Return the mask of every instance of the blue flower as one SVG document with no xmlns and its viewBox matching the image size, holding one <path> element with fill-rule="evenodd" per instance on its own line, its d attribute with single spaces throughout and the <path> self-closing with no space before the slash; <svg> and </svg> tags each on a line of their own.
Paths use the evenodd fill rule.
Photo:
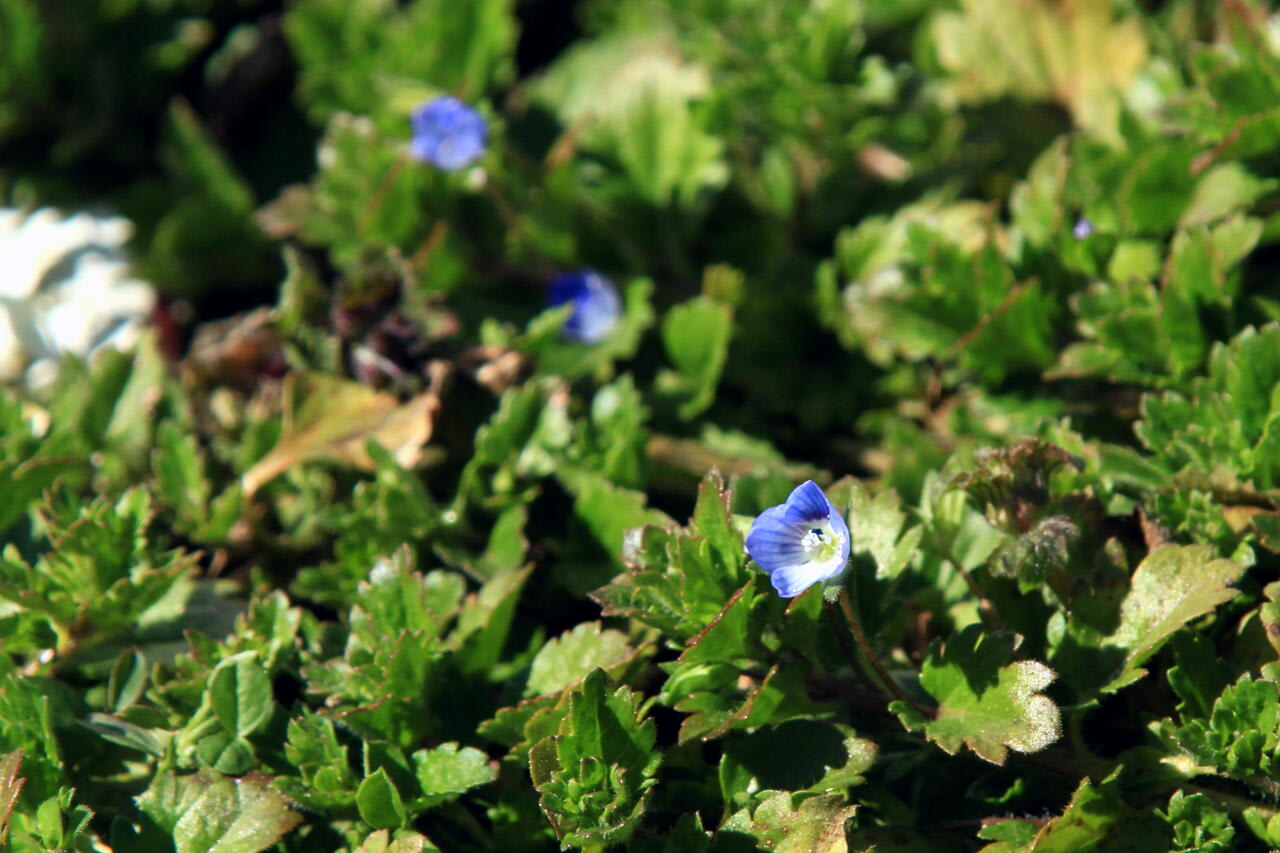
<svg viewBox="0 0 1280 853">
<path fill-rule="evenodd" d="M 549 304 L 553 307 L 571 303 L 574 309 L 561 330 L 562 337 L 588 344 L 599 343 L 607 337 L 619 320 L 622 310 L 622 306 L 615 286 L 606 278 L 591 269 L 559 274 L 551 283 L 549 293 Z"/>
<path fill-rule="evenodd" d="M 815 583 L 830 580 L 842 574 L 848 561 L 850 550 L 850 534 L 846 521 L 816 483 L 810 480 L 795 488 L 784 503 L 766 510 L 754 520 L 744 542 L 749 556 L 769 574 L 774 587 L 782 597 L 794 597 Z"/>
<path fill-rule="evenodd" d="M 1093 234 L 1094 230 L 1094 225 L 1086 218 L 1082 216 L 1076 222 L 1072 230 L 1073 236 L 1077 239 L 1082 240 L 1087 238 Z"/>
<path fill-rule="evenodd" d="M 485 149 L 487 134 L 486 122 L 479 112 L 460 100 L 450 96 L 441 96 L 423 103 L 411 116 L 412 134 L 409 150 L 413 156 L 449 173 L 469 165 L 481 156 Z"/>
</svg>

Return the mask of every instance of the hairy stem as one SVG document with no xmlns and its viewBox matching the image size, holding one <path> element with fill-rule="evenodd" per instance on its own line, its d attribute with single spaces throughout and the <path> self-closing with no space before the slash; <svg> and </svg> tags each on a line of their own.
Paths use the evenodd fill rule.
<svg viewBox="0 0 1280 853">
<path fill-rule="evenodd" d="M 896 699 L 915 706 L 883 667 L 870 644 L 855 613 L 847 585 L 841 585 L 839 593 L 839 605 L 859 649 L 887 692 Z"/>
<path fill-rule="evenodd" d="M 862 663 L 858 654 L 850 644 L 846 632 L 837 627 L 836 634 L 838 641 L 858 679 L 870 692 L 883 699 L 883 694 L 881 689 L 871 677 Z M 840 623 L 842 618 L 834 601 L 827 601 L 828 612 L 835 622 Z"/>
</svg>

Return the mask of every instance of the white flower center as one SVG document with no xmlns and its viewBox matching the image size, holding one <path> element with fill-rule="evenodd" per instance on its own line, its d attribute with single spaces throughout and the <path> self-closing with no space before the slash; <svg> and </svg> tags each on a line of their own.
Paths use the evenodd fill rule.
<svg viewBox="0 0 1280 853">
<path fill-rule="evenodd" d="M 801 537 L 801 544 L 810 560 L 824 562 L 834 558 L 840 545 L 839 538 L 827 521 L 812 523 Z"/>
</svg>

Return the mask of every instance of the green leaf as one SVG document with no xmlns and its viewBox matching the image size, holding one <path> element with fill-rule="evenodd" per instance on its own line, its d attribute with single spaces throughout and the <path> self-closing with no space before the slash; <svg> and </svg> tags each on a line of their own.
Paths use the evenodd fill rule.
<svg viewBox="0 0 1280 853">
<path fill-rule="evenodd" d="M 628 849 L 634 853 L 707 853 L 711 846 L 711 835 L 703 829 L 700 815 L 696 812 L 680 814 L 669 832 L 662 836 L 645 839 L 635 839 Z"/>
<path fill-rule="evenodd" d="M 681 532 L 654 526 L 633 528 L 625 532 L 621 558 L 631 571 L 616 577 L 611 583 L 591 595 L 604 606 L 605 615 L 629 616 L 663 631 L 670 639 L 689 640 L 715 619 L 732 595 L 746 583 L 751 575 L 741 543 L 741 535 L 733 524 L 723 480 L 714 470 L 700 484 L 692 525 Z"/>
<path fill-rule="evenodd" d="M 139 807 L 163 829 L 172 834 L 177 853 L 255 853 L 273 845 L 302 821 L 302 816 L 293 811 L 284 797 L 271 788 L 268 777 L 253 773 L 234 781 L 209 770 L 192 776 L 177 776 L 170 772 L 156 776 L 148 790 L 136 800 Z"/>
<path fill-rule="evenodd" d="M 557 469 L 557 476 L 574 498 L 574 511 L 586 524 L 605 551 L 618 561 L 622 560 L 624 538 L 629 530 L 646 525 L 668 526 L 671 522 L 666 515 L 647 506 L 647 497 L 643 492 L 620 488 L 593 471 L 565 465 Z"/>
<path fill-rule="evenodd" d="M 172 739 L 169 734 L 136 725 L 123 718 L 101 713 L 92 713 L 79 722 L 108 741 L 158 757 L 162 757 L 166 754 L 167 744 Z"/>
<path fill-rule="evenodd" d="M 235 776 L 248 772 L 256 764 L 256 756 L 252 747 L 245 739 L 225 731 L 216 731 L 200 738 L 196 744 L 196 756 L 201 765 L 212 768 L 220 773 Z"/>
<path fill-rule="evenodd" d="M 510 77 L 517 29 L 510 0 L 483 0 L 457 9 L 444 0 L 423 0 L 407 6 L 364 0 L 353 5 L 339 0 L 319 0 L 291 8 L 284 22 L 290 46 L 299 60 L 303 100 L 315 119 L 322 121 L 337 109 L 366 114 L 398 113 L 400 118 L 430 94 L 449 91 L 471 100 L 482 96 L 490 86 Z"/>
<path fill-rule="evenodd" d="M 1063 814 L 1049 822 L 1037 834 L 1030 847 L 1038 853 L 1072 853 L 1083 850 L 1121 849 L 1138 853 L 1166 853 L 1169 849 L 1169 832 L 1163 821 L 1150 812 L 1141 812 L 1130 807 L 1122 800 L 1119 784 L 1112 778 L 1096 786 L 1086 779 L 1080 784 Z"/>
<path fill-rule="evenodd" d="M 469 747 L 461 748 L 455 743 L 446 743 L 428 750 L 420 750 L 411 755 L 415 771 L 424 796 L 414 804 L 424 809 L 453 800 L 472 788 L 491 783 L 497 776 L 497 768 L 483 751 Z"/>
<path fill-rule="evenodd" d="M 1208 717 L 1217 698 L 1231 683 L 1233 674 L 1232 667 L 1218 652 L 1210 641 L 1200 634 L 1183 631 L 1173 634 L 1172 643 L 1176 664 L 1168 669 L 1167 679 L 1180 700 L 1177 710 L 1185 716 Z"/>
<path fill-rule="evenodd" d="M 501 657 L 522 592 L 533 570 L 533 565 L 522 567 L 513 567 L 505 569 L 488 579 L 476 595 L 467 597 L 458 616 L 457 627 L 451 636 L 451 641 L 463 640 L 463 646 L 458 655 L 459 666 L 466 672 L 492 675 L 494 667 Z"/>
<path fill-rule="evenodd" d="M 1187 623 L 1235 597 L 1237 593 L 1230 585 L 1240 578 L 1247 567 L 1235 561 L 1215 557 L 1214 549 L 1207 545 L 1180 546 L 1168 545 L 1154 549 L 1139 565 L 1130 579 L 1130 589 L 1121 605 L 1118 625 L 1106 642 L 1106 646 L 1117 646 L 1125 652 L 1123 668 L 1106 689 L 1117 689 L 1146 674 L 1139 667 L 1162 647 L 1171 635 Z"/>
<path fill-rule="evenodd" d="M 754 841 L 756 848 L 781 853 L 845 853 L 849 850 L 845 835 L 845 826 L 857 810 L 855 806 L 847 805 L 842 794 L 827 794 L 802 799 L 788 792 L 765 792 L 761 794 L 762 799 L 754 810 L 743 809 L 733 814 L 717 832 L 717 841 L 745 835 Z"/>
<path fill-rule="evenodd" d="M 22 764 L 23 749 L 17 749 L 0 757 L 0 844 L 3 844 L 8 832 L 10 818 L 17 803 L 26 780 L 18 775 Z"/>
<path fill-rule="evenodd" d="M 1280 844 L 1280 814 L 1269 808 L 1252 806 L 1245 809 L 1242 816 L 1246 825 L 1255 836 L 1266 844 L 1273 848 Z"/>
<path fill-rule="evenodd" d="M 530 768 L 541 806 L 563 844 L 577 846 L 625 843 L 645 812 L 662 755 L 654 750 L 656 738 L 653 721 L 645 720 L 639 710 L 640 698 L 625 687 L 608 688 L 604 671 L 596 670 L 570 695 L 569 710 L 561 722 L 556 735 L 542 739 L 530 750 Z"/>
<path fill-rule="evenodd" d="M 710 406 L 714 399 L 716 386 L 727 358 L 733 323 L 731 307 L 701 295 L 671 308 L 663 320 L 662 337 L 667 354 L 676 370 L 660 373 L 656 384 L 659 393 L 670 395 L 677 401 L 679 417 L 686 420 L 694 417 Z"/>
<path fill-rule="evenodd" d="M 615 362 L 628 360 L 636 354 L 644 334 L 654 322 L 654 311 L 651 303 L 654 285 L 648 278 L 636 278 L 627 284 L 622 295 L 623 307 L 622 315 L 603 341 L 589 346 L 560 337 L 560 329 L 567 316 L 563 307 L 551 308 L 531 320 L 525 333 L 512 342 L 517 349 L 534 356 L 538 375 L 559 377 L 566 380 L 575 380 L 589 375 L 604 380 L 612 374 Z"/>
<path fill-rule="evenodd" d="M 1013 372 L 1043 370 L 1058 358 L 1052 339 L 1052 324 L 1063 308 L 1036 279 L 1016 280 L 1014 268 L 993 241 L 975 248 L 962 242 L 967 230 L 981 228 L 979 210 L 961 205 L 948 207 L 931 200 L 900 210 L 891 222 L 870 218 L 855 229 L 843 231 L 837 239 L 837 268 L 846 284 L 837 297 L 827 285 L 830 316 L 826 318 L 846 347 L 862 351 L 872 362 L 885 367 L 901 362 L 912 363 L 932 358 L 955 369 L 956 378 L 975 375 L 994 385 Z"/>
<path fill-rule="evenodd" d="M 141 696 L 146 686 L 149 674 L 147 659 L 137 648 L 122 651 L 112 667 L 107 686 L 107 696 L 105 707 L 114 712 L 120 712 L 134 704 Z"/>
<path fill-rule="evenodd" d="M 264 725 L 270 716 L 273 708 L 272 685 L 255 652 L 244 652 L 221 661 L 214 669 L 210 679 L 209 695 L 214 712 L 229 733 L 242 737 L 252 734 Z"/>
<path fill-rule="evenodd" d="M 901 509 L 901 502 L 896 491 L 889 489 L 881 490 L 873 500 L 864 486 L 854 480 L 851 485 L 847 519 L 849 524 L 852 554 L 867 552 L 874 558 L 877 578 L 891 578 L 899 574 L 911 560 L 924 532 L 923 527 L 914 526 L 902 532 L 908 517 Z"/>
<path fill-rule="evenodd" d="M 211 487 L 206 477 L 196 436 L 186 431 L 174 421 L 168 420 L 160 424 L 156 433 L 156 447 L 153 453 L 153 466 L 157 491 L 182 522 L 189 524 L 203 517 L 211 497 Z"/>
<path fill-rule="evenodd" d="M 519 490 L 525 477 L 549 475 L 555 468 L 555 458 L 572 441 L 572 428 L 566 410 L 570 399 L 563 381 L 549 377 L 535 380 L 506 391 L 499 401 L 497 409 L 486 424 L 476 430 L 473 453 L 462 473 L 459 488 L 459 499 L 497 496 L 510 503 L 519 503 Z"/>
<path fill-rule="evenodd" d="M 356 803 L 362 820 L 372 827 L 390 829 L 403 827 L 407 823 L 408 817 L 398 789 L 388 776 L 384 768 L 379 768 L 361 782 L 356 794 Z"/>
<path fill-rule="evenodd" d="M 248 183 L 241 178 L 193 109 L 183 100 L 175 97 L 170 104 L 163 154 L 170 180 L 180 187 L 175 202 L 156 223 L 145 248 L 142 267 L 149 280 L 162 282 L 173 290 L 189 294 L 206 292 L 217 287 L 246 286 L 274 276 L 275 259 L 251 217 L 256 203 Z"/>
<path fill-rule="evenodd" d="M 74 788 L 61 788 L 57 795 L 46 800 L 38 806 L 35 816 L 35 827 L 36 833 L 47 848 L 53 850 L 76 849 L 78 839 L 82 835 L 94 813 L 91 809 L 83 805 L 73 805 Z"/>
<path fill-rule="evenodd" d="M 25 804 L 35 804 L 55 795 L 65 784 L 63 755 L 54 731 L 55 722 L 68 713 L 64 705 L 65 695 L 61 685 L 54 683 L 39 683 L 33 679 L 20 677 L 14 672 L 0 673 L 0 750 L 7 755 L 21 754 L 23 781 L 18 786 L 22 791 Z M 0 672 L 4 671 L 5 663 L 0 661 Z"/>
<path fill-rule="evenodd" d="M 632 655 L 632 649 L 625 634 L 614 630 L 603 630 L 600 622 L 581 623 L 562 635 L 547 642 L 534 658 L 525 690 L 525 696 L 557 693 L 567 687 L 576 684 L 597 668 L 607 669 L 611 665 Z"/>
<path fill-rule="evenodd" d="M 1040 692 L 1054 680 L 1056 674 L 1044 664 L 1030 660 L 1012 662 L 1015 645 L 1013 638 L 1004 634 L 985 635 L 979 626 L 971 625 L 943 643 L 936 640 L 929 649 L 922 667 L 920 683 L 939 704 L 932 719 L 925 718 L 901 701 L 891 705 L 909 729 L 923 729 L 928 737 L 951 755 L 966 745 L 979 756 L 995 764 L 1003 764 L 1010 748 L 1020 752 L 1036 752 L 1054 742 L 1061 735 L 1061 715 L 1055 703 Z"/>
<path fill-rule="evenodd" d="M 370 834 L 353 853 L 437 853 L 438 848 L 424 836 L 407 830 L 396 832 L 394 838 L 387 830 L 381 829 Z"/>
<path fill-rule="evenodd" d="M 1172 851 L 1184 851 L 1198 853 L 1228 853 L 1236 848 L 1233 843 L 1235 831 L 1229 814 L 1204 794 L 1186 795 L 1180 790 L 1174 792 L 1164 813 L 1159 812 L 1172 829 L 1173 841 Z"/>
<path fill-rule="evenodd" d="M 1023 3 L 1015 0 L 963 0 L 960 11 L 946 11 L 934 17 L 932 34 L 939 61 L 952 76 L 951 83 L 965 100 L 980 101 L 1008 95 L 1031 99 L 1056 99 L 1071 112 L 1077 126 L 1118 142 L 1122 96 L 1145 60 L 1146 46 L 1140 21 L 1135 16 L 1118 22 L 1110 5 L 1100 0 L 1088 0 L 1068 9 L 1044 0 Z"/>
<path fill-rule="evenodd" d="M 719 769 L 722 792 L 727 803 L 743 805 L 756 790 L 805 791 L 821 794 L 843 791 L 864 781 L 864 775 L 876 760 L 878 749 L 871 741 L 857 737 L 849 727 L 809 720 L 792 719 L 776 726 L 768 726 L 746 734 L 727 738 Z"/>
<path fill-rule="evenodd" d="M 327 717 L 308 712 L 289 721 L 284 749 L 285 758 L 299 770 L 302 784 L 284 787 L 287 792 L 305 804 L 314 804 L 318 807 L 348 806 L 354 803 L 358 782 L 351 768 L 347 750 L 339 741 L 332 721 Z M 277 780 L 278 786 L 285 780 Z"/>
<path fill-rule="evenodd" d="M 1018 819 L 1008 819 L 986 825 L 976 833 L 979 838 L 997 842 L 983 847 L 980 853 L 1022 853 L 1034 839 L 1037 833 L 1035 825 L 1027 821 Z"/>
<path fill-rule="evenodd" d="M 1238 162 L 1229 161 L 1215 164 L 1202 175 L 1189 204 L 1183 212 L 1178 227 L 1185 228 L 1209 224 L 1238 210 L 1247 208 L 1257 199 L 1273 191 L 1278 183 L 1273 179 L 1263 179 L 1254 176 Z"/>
<path fill-rule="evenodd" d="M 1228 343 L 1215 345 L 1209 358 L 1208 375 L 1191 383 L 1189 393 L 1147 394 L 1141 401 L 1141 419 L 1134 430 L 1158 463 L 1172 471 L 1190 469 L 1208 474 L 1223 466 L 1229 467 L 1241 482 L 1251 481 L 1258 488 L 1267 489 L 1280 486 L 1280 447 L 1276 446 L 1280 430 L 1280 400 L 1272 391 L 1280 379 L 1280 326 L 1269 324 L 1260 329 L 1246 328 Z"/>
<path fill-rule="evenodd" d="M 1280 689 L 1272 680 L 1254 680 L 1246 674 L 1225 690 L 1215 703 L 1208 719 L 1198 718 L 1190 719 L 1174 731 L 1174 740 L 1201 764 L 1257 785 L 1280 769 Z"/>
</svg>

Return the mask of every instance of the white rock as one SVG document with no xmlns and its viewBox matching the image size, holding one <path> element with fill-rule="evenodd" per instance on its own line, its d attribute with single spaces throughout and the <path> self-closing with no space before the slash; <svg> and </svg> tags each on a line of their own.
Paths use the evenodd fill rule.
<svg viewBox="0 0 1280 853">
<path fill-rule="evenodd" d="M 129 348 L 138 342 L 157 299 L 150 285 L 130 276 L 129 262 L 124 249 L 133 227 L 125 218 L 79 213 L 67 217 L 48 207 L 32 212 L 0 208 L 0 381 L 22 378 L 35 387 L 53 380 L 63 353 L 87 357 L 104 347 Z"/>
</svg>

